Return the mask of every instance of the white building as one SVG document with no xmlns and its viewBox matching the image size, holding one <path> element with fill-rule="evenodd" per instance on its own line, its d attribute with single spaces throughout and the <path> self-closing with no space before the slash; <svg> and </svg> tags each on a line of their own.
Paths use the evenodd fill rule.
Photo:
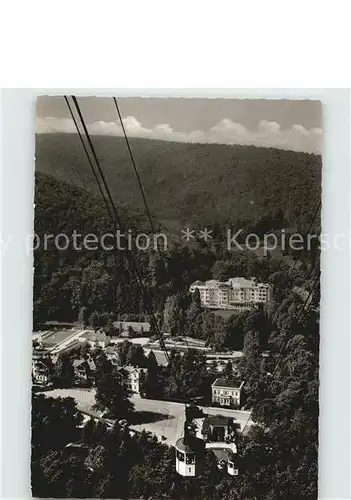
<svg viewBox="0 0 351 500">
<path fill-rule="evenodd" d="M 147 368 L 140 368 L 127 365 L 120 369 L 120 373 L 122 374 L 123 378 L 123 382 L 126 388 L 133 393 L 140 394 L 141 390 L 141 383 L 143 379 L 147 373 Z"/>
<path fill-rule="evenodd" d="M 212 385 L 212 403 L 218 404 L 222 406 L 233 407 L 239 407 L 241 400 L 241 393 L 244 383 L 242 380 L 231 379 L 217 378 Z"/>
<path fill-rule="evenodd" d="M 53 364 L 50 358 L 44 357 L 40 359 L 32 359 L 32 379 L 33 383 L 40 385 L 49 385 L 52 383 L 54 372 Z"/>
<path fill-rule="evenodd" d="M 199 289 L 201 303 L 203 307 L 208 308 L 230 310 L 249 310 L 260 304 L 265 303 L 270 301 L 272 297 L 272 286 L 269 284 L 257 282 L 256 278 L 248 279 L 240 277 L 231 278 L 226 282 L 222 282 L 215 280 L 209 280 L 204 282 L 198 281 L 194 282 L 190 287 L 190 292 L 193 293 Z"/>
</svg>

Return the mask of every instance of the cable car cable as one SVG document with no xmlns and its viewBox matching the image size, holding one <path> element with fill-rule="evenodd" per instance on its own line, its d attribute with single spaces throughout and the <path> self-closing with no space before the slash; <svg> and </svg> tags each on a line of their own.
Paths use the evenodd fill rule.
<svg viewBox="0 0 351 500">
<path fill-rule="evenodd" d="M 127 147 L 133 168 L 136 177 L 143 201 L 148 219 L 150 223 L 151 230 L 154 235 L 156 234 L 154 223 L 152 219 L 151 213 L 147 201 L 145 191 L 143 187 L 141 179 L 136 164 L 129 141 L 124 124 L 120 111 L 116 97 L 113 97 L 113 99 L 121 126 Z M 163 254 L 159 246 L 157 244 L 157 249 L 165 266 L 165 260 L 164 262 Z"/>
<path fill-rule="evenodd" d="M 92 141 L 89 134 L 82 114 L 77 100 L 75 96 L 71 96 L 80 119 L 90 148 L 95 161 L 107 194 L 107 199 L 103 198 L 108 208 L 109 214 L 111 214 L 114 225 L 115 226 L 117 222 L 120 229 L 125 229 L 119 216 L 110 191 L 103 172 Z M 147 311 L 154 323 L 154 328 L 155 328 L 160 341 L 160 345 L 165 354 L 167 361 L 170 362 L 169 356 L 162 334 L 159 329 L 156 318 L 153 311 L 151 301 L 149 303 L 149 297 L 147 297 L 146 290 L 143 284 L 141 276 L 137 267 L 135 259 L 132 253 L 126 248 L 126 253 L 129 263 L 131 264 L 136 277 L 143 294 Z M 101 188 L 98 177 L 94 176 L 101 191 Z M 89 164 L 93 170 L 92 162 L 90 160 Z M 113 214 L 111 212 L 109 202 L 112 206 Z"/>
</svg>

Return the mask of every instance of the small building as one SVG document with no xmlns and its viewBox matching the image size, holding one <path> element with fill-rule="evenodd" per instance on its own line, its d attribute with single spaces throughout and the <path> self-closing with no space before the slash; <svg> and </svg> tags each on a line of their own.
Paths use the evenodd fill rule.
<svg viewBox="0 0 351 500">
<path fill-rule="evenodd" d="M 202 425 L 201 433 L 203 438 L 206 442 L 233 442 L 235 439 L 235 435 L 233 419 L 229 417 L 225 417 L 220 415 L 207 415 L 204 419 Z"/>
<path fill-rule="evenodd" d="M 82 334 L 79 338 L 79 342 L 88 342 L 89 345 L 94 348 L 99 347 L 103 348 L 104 350 L 110 343 L 110 336 L 106 335 L 104 332 L 98 331 L 97 332 L 91 331 L 86 331 L 86 332 Z"/>
<path fill-rule="evenodd" d="M 224 406 L 235 408 L 240 406 L 242 389 L 244 382 L 239 379 L 217 378 L 212 385 L 212 403 L 219 405 Z"/>
<path fill-rule="evenodd" d="M 82 386 L 89 385 L 92 380 L 92 375 L 93 375 L 89 364 L 87 360 L 83 359 L 78 359 L 73 361 L 74 379 L 74 384 L 78 386 Z"/>
<path fill-rule="evenodd" d="M 147 372 L 146 368 L 135 367 L 127 365 L 119 370 L 123 377 L 123 383 L 126 388 L 133 393 L 140 394 L 141 390 L 141 383 Z"/>
<path fill-rule="evenodd" d="M 121 321 L 117 321 L 113 324 L 118 330 L 121 337 L 125 337 L 127 338 L 135 336 L 149 336 L 151 327 L 149 322 L 145 322 Z"/>
<path fill-rule="evenodd" d="M 92 356 L 88 356 L 86 360 L 88 365 L 91 372 L 92 373 L 94 373 L 96 370 L 96 365 L 94 359 L 93 360 Z"/>
<path fill-rule="evenodd" d="M 54 369 L 52 361 L 49 357 L 43 357 L 39 359 L 33 359 L 32 364 L 32 379 L 34 384 L 46 386 L 51 384 L 54 377 Z"/>
<path fill-rule="evenodd" d="M 104 350 L 106 356 L 113 365 L 118 365 L 119 359 L 118 353 L 115 346 L 114 345 L 110 345 L 105 348 L 105 352 Z"/>
</svg>

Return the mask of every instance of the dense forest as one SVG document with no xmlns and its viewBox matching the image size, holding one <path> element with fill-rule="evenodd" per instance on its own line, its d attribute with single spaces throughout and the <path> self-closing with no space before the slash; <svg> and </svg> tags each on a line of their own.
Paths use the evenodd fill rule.
<svg viewBox="0 0 351 500">
<path fill-rule="evenodd" d="M 57 235 L 61 233 L 71 238 L 73 231 L 83 235 L 94 233 L 98 238 L 113 229 L 104 205 L 99 198 L 93 196 L 84 189 L 67 184 L 45 174 L 37 173 L 35 197 L 35 232 L 38 238 L 38 247 L 35 251 L 34 296 L 34 326 L 53 320 L 60 321 L 75 321 L 82 316 L 89 317 L 94 313 L 109 315 L 111 320 L 126 314 L 134 314 L 142 320 L 147 318 L 146 300 L 152 302 L 161 327 L 169 328 L 176 335 L 188 329 L 190 334 L 200 337 L 205 330 L 201 325 L 208 313 L 204 313 L 202 320 L 188 321 L 191 317 L 191 299 L 188 294 L 188 286 L 197 279 L 226 279 L 231 276 L 256 276 L 259 280 L 271 282 L 275 289 L 274 296 L 280 301 L 293 285 L 308 286 L 308 277 L 314 263 L 311 259 L 311 253 L 294 256 L 299 259 L 292 274 L 290 270 L 291 262 L 282 258 L 262 257 L 249 250 L 226 250 L 225 245 L 213 245 L 198 241 L 189 246 L 174 243 L 161 256 L 154 250 L 132 252 L 144 283 L 144 293 L 142 293 L 136 277 L 130 270 L 126 252 L 122 250 L 106 251 L 99 247 L 95 250 L 89 250 L 83 247 L 78 250 L 73 247 L 71 239 L 67 249 L 59 250 L 52 239 L 45 244 L 45 234 Z M 120 210 L 121 216 L 129 227 L 144 230 L 146 223 L 135 217 L 128 217 L 124 210 Z M 219 318 L 211 320 L 215 329 L 218 325 Z M 210 335 L 204 334 L 210 340 Z"/>
<path fill-rule="evenodd" d="M 234 146 L 215 144 L 191 144 L 131 138 L 130 143 L 152 213 L 165 229 L 173 230 L 191 223 L 200 223 L 203 227 L 217 222 L 222 226 L 228 225 L 238 227 L 251 223 L 255 224 L 264 217 L 278 217 L 277 224 L 283 227 L 303 227 L 307 225 L 320 199 L 321 169 L 321 157 L 317 155 L 271 148 L 262 148 L 251 146 Z M 78 137 L 74 134 L 43 134 L 36 137 L 36 171 L 52 175 L 57 179 L 82 188 L 97 196 L 98 190 Z M 118 206 L 126 209 L 129 214 L 144 214 L 143 203 L 124 139 L 110 136 L 94 136 L 93 141 L 111 191 Z"/>
</svg>

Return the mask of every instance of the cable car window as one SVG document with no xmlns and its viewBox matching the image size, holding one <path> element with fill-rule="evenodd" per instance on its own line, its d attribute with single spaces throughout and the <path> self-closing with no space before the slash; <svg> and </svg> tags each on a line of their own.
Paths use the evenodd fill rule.
<svg viewBox="0 0 351 500">
<path fill-rule="evenodd" d="M 178 451 L 177 452 L 177 459 L 180 461 L 184 462 L 184 454 L 182 452 Z"/>
<path fill-rule="evenodd" d="M 186 464 L 194 464 L 195 462 L 195 455 L 191 453 L 192 454 L 186 454 Z"/>
</svg>

